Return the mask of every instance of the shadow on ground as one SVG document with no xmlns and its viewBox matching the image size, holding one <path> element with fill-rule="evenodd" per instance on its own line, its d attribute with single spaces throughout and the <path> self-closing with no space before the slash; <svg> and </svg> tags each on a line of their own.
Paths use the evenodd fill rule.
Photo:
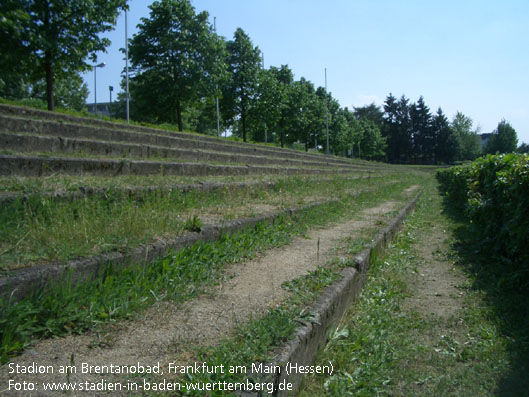
<svg viewBox="0 0 529 397">
<path fill-rule="evenodd" d="M 490 317 L 497 325 L 499 330 L 507 342 L 507 347 L 510 357 L 510 371 L 503 375 L 500 379 L 494 394 L 501 396 L 527 396 L 529 389 L 529 282 L 528 265 L 521 263 L 517 264 L 510 260 L 492 255 L 487 249 L 489 245 L 481 241 L 477 241 L 473 235 L 471 226 L 461 213 L 450 209 L 444 202 L 444 212 L 459 224 L 455 233 L 453 247 L 458 254 L 458 259 L 464 270 L 471 276 L 472 288 L 484 292 L 485 302 L 490 310 Z"/>
</svg>

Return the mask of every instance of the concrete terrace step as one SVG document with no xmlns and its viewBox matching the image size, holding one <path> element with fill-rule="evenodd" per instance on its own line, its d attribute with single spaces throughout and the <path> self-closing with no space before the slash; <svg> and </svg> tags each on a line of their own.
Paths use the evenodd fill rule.
<svg viewBox="0 0 529 397">
<path fill-rule="evenodd" d="M 115 135 L 126 136 L 118 132 L 123 133 L 127 132 L 131 133 L 163 136 L 180 140 L 181 147 L 208 148 L 219 150 L 223 146 L 225 151 L 243 153 L 262 153 L 267 156 L 275 156 L 302 159 L 311 159 L 315 161 L 323 161 L 340 164 L 352 164 L 349 159 L 310 153 L 305 153 L 289 149 L 274 148 L 262 145 L 231 141 L 205 135 L 175 132 L 156 128 L 136 126 L 104 121 L 90 118 L 84 118 L 22 107 L 0 104 L 0 127 L 3 131 L 34 132 L 41 134 L 54 134 L 49 128 L 45 128 L 43 124 L 50 123 L 53 128 L 70 125 L 66 129 L 71 133 L 72 125 L 81 126 L 85 128 L 84 132 L 96 130 L 102 130 L 107 132 L 113 131 Z M 54 135 L 64 136 L 65 128 L 63 127 Z M 24 120 L 28 125 L 20 124 L 20 120 Z M 137 143 L 154 143 L 150 141 Z"/>
<path fill-rule="evenodd" d="M 164 158 L 185 161 L 196 161 L 230 163 L 240 163 L 256 165 L 270 165 L 322 167 L 334 167 L 338 166 L 332 163 L 274 157 L 267 157 L 255 155 L 236 154 L 221 152 L 208 151 L 197 149 L 182 149 L 140 144 L 78 138 L 66 138 L 58 136 L 44 136 L 22 133 L 0 132 L 0 147 L 6 150 L 18 152 L 50 152 L 63 154 L 68 153 L 83 153 L 92 155 L 115 156 L 141 159 L 156 158 Z M 347 164 L 342 168 L 361 169 L 371 168 L 367 166 Z"/>
<path fill-rule="evenodd" d="M 287 175 L 351 173 L 355 171 L 347 168 L 313 168 L 257 166 L 215 165 L 204 163 L 192 163 L 184 162 L 180 163 L 165 161 L 150 161 L 82 158 L 54 157 L 7 155 L 0 155 L 0 176 L 28 176 L 35 177 L 51 175 L 58 173 L 72 175 L 89 175 L 106 176 L 129 175 L 168 175 L 191 176 L 246 175 L 273 174 Z"/>
<path fill-rule="evenodd" d="M 0 115 L 0 131 L 7 133 L 30 133 L 45 136 L 119 142 L 140 144 L 171 148 L 204 150 L 245 155 L 255 155 L 285 159 L 285 158 L 348 166 L 354 164 L 350 161 L 343 161 L 330 157 L 306 155 L 300 152 L 269 151 L 268 148 L 257 145 L 243 146 L 232 145 L 229 141 L 223 140 L 208 141 L 186 137 L 151 133 L 142 133 L 131 131 L 106 129 L 80 124 L 75 124 L 7 116 Z"/>
</svg>

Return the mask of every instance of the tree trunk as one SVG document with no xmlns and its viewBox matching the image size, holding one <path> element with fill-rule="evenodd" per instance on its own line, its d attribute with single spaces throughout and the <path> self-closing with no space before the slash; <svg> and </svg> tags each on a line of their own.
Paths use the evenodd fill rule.
<svg viewBox="0 0 529 397">
<path fill-rule="evenodd" d="M 181 133 L 183 130 L 182 112 L 181 103 L 180 99 L 178 98 L 176 102 L 177 118 L 178 128 Z"/>
<path fill-rule="evenodd" d="M 49 111 L 54 111 L 53 84 L 53 74 L 51 56 L 49 53 L 46 53 L 45 57 L 45 61 L 46 83 L 46 89 L 48 108 Z"/>
</svg>

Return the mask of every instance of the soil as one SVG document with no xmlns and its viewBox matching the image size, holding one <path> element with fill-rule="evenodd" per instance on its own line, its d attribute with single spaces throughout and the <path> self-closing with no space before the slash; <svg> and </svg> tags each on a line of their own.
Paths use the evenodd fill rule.
<svg viewBox="0 0 529 397">
<path fill-rule="evenodd" d="M 11 361 L 25 366 L 34 363 L 55 366 L 85 363 L 92 365 L 133 365 L 139 363 L 151 365 L 159 363 L 166 368 L 168 362 L 185 363 L 195 361 L 192 352 L 197 346 L 214 345 L 221 339 L 230 335 L 236 325 L 252 316 L 257 317 L 284 299 L 288 293 L 280 286 L 285 282 L 305 274 L 339 254 L 340 242 L 347 238 L 364 236 L 366 228 L 381 228 L 390 213 L 402 207 L 403 203 L 388 201 L 376 207 L 366 209 L 352 220 L 318 229 L 311 230 L 306 236 L 296 238 L 289 246 L 270 250 L 253 260 L 231 266 L 227 271 L 227 280 L 212 288 L 198 298 L 180 305 L 169 302 L 161 302 L 148 309 L 135 320 L 105 327 L 105 332 L 95 332 L 39 341 L 30 349 Z M 57 372 L 31 376 L 31 381 L 44 382 L 66 382 L 66 376 Z M 28 380 L 28 375 L 9 375 L 7 365 L 0 368 L 0 384 L 6 385 L 9 379 Z M 70 376 L 69 381 L 100 381 L 101 375 L 85 375 L 78 373 Z M 414 192 L 418 187 L 408 191 Z"/>
<path fill-rule="evenodd" d="M 462 305 L 463 293 L 457 287 L 466 280 L 460 270 L 455 267 L 453 263 L 444 257 L 448 242 L 448 233 L 439 226 L 435 225 L 428 229 L 428 233 L 422 236 L 420 243 L 416 245 L 421 262 L 416 279 L 413 283 L 415 289 L 412 296 L 406 300 L 408 307 L 417 311 L 425 316 L 433 316 L 440 321 L 455 316 Z"/>
</svg>

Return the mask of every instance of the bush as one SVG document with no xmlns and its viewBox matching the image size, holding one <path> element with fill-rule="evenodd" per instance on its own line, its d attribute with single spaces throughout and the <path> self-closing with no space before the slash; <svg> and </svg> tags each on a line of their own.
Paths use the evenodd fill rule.
<svg viewBox="0 0 529 397">
<path fill-rule="evenodd" d="M 466 166 L 460 166 L 438 171 L 437 176 L 440 183 L 441 193 L 445 195 L 446 202 L 449 207 L 464 214 L 471 223 L 473 235 L 480 241 L 484 251 L 506 258 L 510 262 L 515 264 L 529 279 L 529 154 L 507 154 L 505 155 L 491 155 L 481 158 Z"/>
</svg>

